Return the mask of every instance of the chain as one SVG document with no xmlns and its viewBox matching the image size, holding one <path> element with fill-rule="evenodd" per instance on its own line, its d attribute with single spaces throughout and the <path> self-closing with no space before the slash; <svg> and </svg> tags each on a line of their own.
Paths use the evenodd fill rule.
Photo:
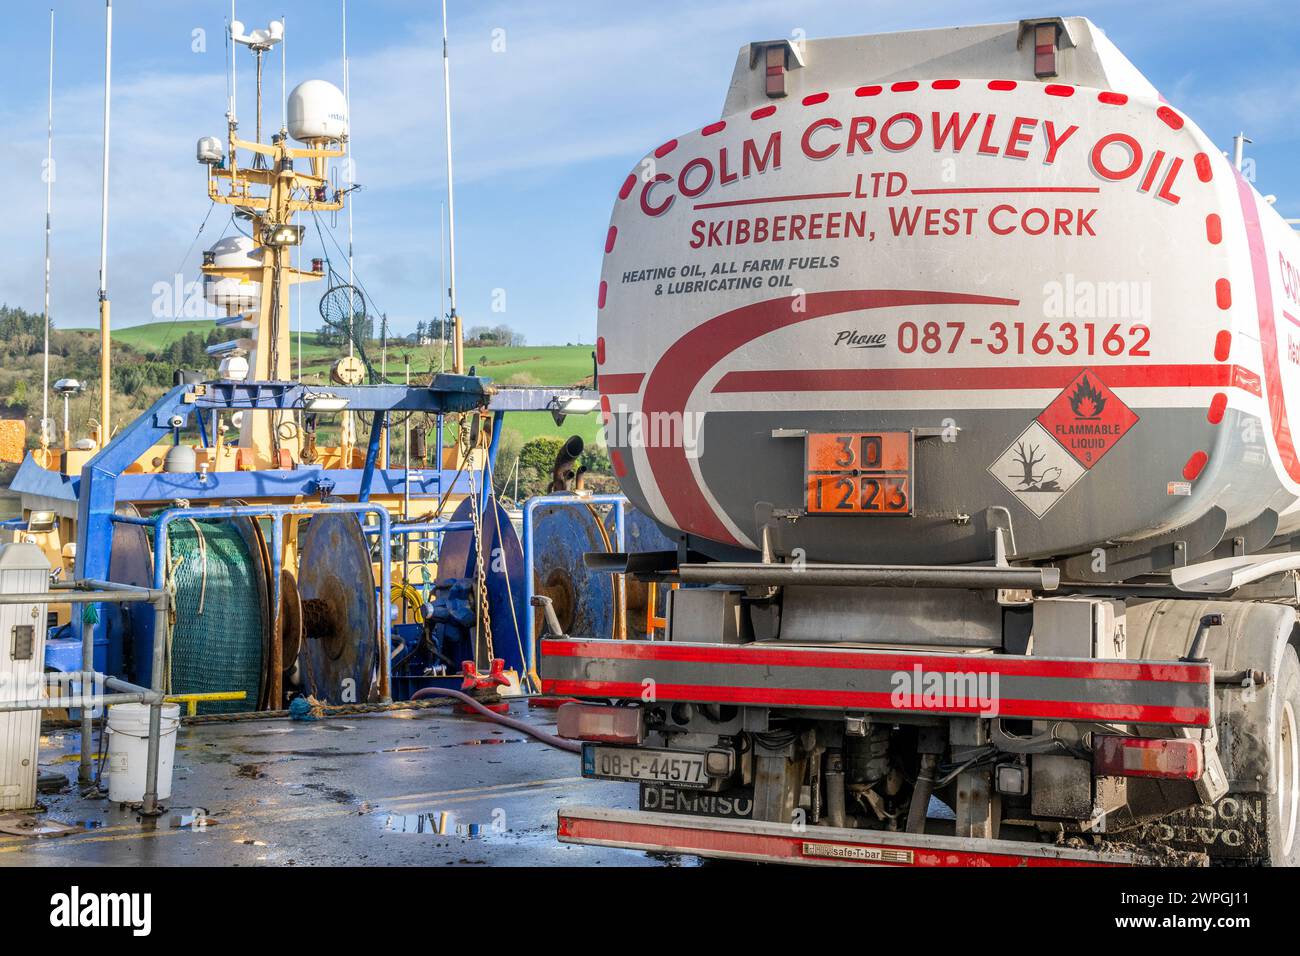
<svg viewBox="0 0 1300 956">
<path fill-rule="evenodd" d="M 482 517 L 480 513 L 478 491 L 474 478 L 475 470 L 469 466 L 471 514 L 476 558 L 475 579 L 475 586 L 479 632 L 483 636 L 488 656 L 487 663 L 489 667 L 495 656 L 487 588 L 487 564 L 484 559 L 483 546 Z M 470 428 L 462 423 L 462 441 L 466 458 L 473 453 L 470 440 Z"/>
</svg>

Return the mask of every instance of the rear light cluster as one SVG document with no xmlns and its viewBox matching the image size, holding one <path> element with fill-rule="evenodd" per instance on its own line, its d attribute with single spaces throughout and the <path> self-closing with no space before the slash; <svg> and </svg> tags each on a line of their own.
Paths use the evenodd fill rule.
<svg viewBox="0 0 1300 956">
<path fill-rule="evenodd" d="M 784 46 L 774 44 L 765 49 L 765 91 L 767 96 L 773 98 L 786 96 L 785 81 L 785 75 L 786 67 Z"/>
<path fill-rule="evenodd" d="M 1056 63 L 1057 53 L 1057 27 L 1055 23 L 1041 23 L 1034 26 L 1034 73 L 1037 78 L 1055 77 L 1058 72 Z"/>
<path fill-rule="evenodd" d="M 1127 776 L 1198 781 L 1205 769 L 1200 741 L 1181 738 L 1145 738 L 1110 735 L 1095 735 L 1093 739 L 1095 773 L 1108 776 Z"/>
<path fill-rule="evenodd" d="M 577 703 L 568 703 L 559 708 L 557 714 L 558 733 L 562 737 L 594 742 L 635 745 L 642 743 L 644 739 L 644 728 L 643 713 L 640 707 L 622 707 Z"/>
</svg>

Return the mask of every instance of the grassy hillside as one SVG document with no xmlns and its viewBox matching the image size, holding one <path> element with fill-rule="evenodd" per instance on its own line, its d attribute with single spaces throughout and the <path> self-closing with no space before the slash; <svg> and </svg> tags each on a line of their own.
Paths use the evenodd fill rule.
<svg viewBox="0 0 1300 956">
<path fill-rule="evenodd" d="M 592 374 L 592 345 L 466 348 L 466 364 L 498 385 L 590 385 Z M 160 352 L 192 332 L 206 338 L 214 327 L 210 320 L 179 320 L 118 328 L 113 331 L 114 343 L 142 355 Z M 549 413 L 518 413 L 507 416 L 507 430 L 517 435 L 510 448 L 537 437 L 564 437 L 580 434 L 589 445 L 597 443 L 601 422 L 597 414 L 569 417 L 563 426 L 556 426 Z M 403 341 L 389 342 L 386 371 L 391 381 L 401 381 L 404 374 L 404 357 L 410 355 L 412 382 L 423 380 L 439 365 L 441 348 L 434 346 L 416 346 Z M 327 380 L 330 367 L 341 353 L 339 347 L 318 345 L 314 333 L 304 332 L 302 339 L 303 379 L 313 383 Z M 377 342 L 367 349 L 372 360 L 378 366 L 381 352 Z M 70 330 L 89 338 L 93 330 Z M 224 335 L 236 338 L 238 330 L 230 329 Z M 297 345 L 295 340 L 294 353 L 296 365 Z"/>
</svg>

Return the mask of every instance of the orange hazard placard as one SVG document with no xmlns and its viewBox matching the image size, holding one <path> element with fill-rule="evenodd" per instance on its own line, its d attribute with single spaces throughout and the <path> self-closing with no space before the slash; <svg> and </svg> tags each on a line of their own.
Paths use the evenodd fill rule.
<svg viewBox="0 0 1300 956">
<path fill-rule="evenodd" d="M 1092 468 L 1140 419 L 1091 369 L 1085 369 L 1036 417 L 1041 426 L 1085 468 Z"/>
<path fill-rule="evenodd" d="M 809 514 L 851 514 L 906 515 L 912 513 L 912 436 L 910 432 L 811 433 L 806 436 L 806 469 L 805 473 L 806 509 Z"/>
</svg>

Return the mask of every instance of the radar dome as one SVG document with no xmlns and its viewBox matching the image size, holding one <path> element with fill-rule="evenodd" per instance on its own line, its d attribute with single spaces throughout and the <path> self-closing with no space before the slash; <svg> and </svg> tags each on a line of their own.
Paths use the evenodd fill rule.
<svg viewBox="0 0 1300 956">
<path fill-rule="evenodd" d="M 288 99 L 288 130 L 291 137 L 299 142 L 312 143 L 326 141 L 340 141 L 348 135 L 348 120 L 346 100 L 342 91 L 329 82 L 321 80 L 309 80 L 298 85 L 290 93 Z"/>
</svg>

